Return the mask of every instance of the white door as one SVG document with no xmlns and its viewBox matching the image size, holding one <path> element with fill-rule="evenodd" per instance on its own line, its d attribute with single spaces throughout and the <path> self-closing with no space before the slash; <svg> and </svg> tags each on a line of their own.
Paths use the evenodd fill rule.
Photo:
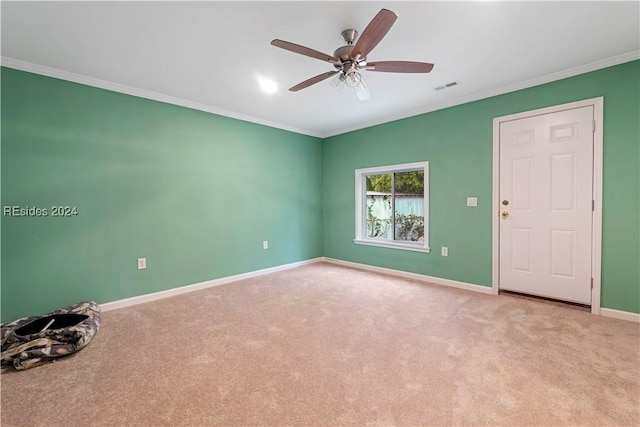
<svg viewBox="0 0 640 427">
<path fill-rule="evenodd" d="M 500 198 L 499 241 L 499 285 L 501 289 L 591 305 L 592 216 L 593 182 L 593 140 L 594 106 L 586 106 L 499 123 L 499 192 Z"/>
</svg>

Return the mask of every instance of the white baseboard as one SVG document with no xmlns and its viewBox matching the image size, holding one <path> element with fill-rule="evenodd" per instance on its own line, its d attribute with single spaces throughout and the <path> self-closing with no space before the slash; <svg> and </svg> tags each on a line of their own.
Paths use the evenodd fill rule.
<svg viewBox="0 0 640 427">
<path fill-rule="evenodd" d="M 313 259 L 291 263 L 241 274 L 221 278 L 147 294 L 100 304 L 101 311 L 108 311 L 136 305 L 170 297 L 226 284 L 242 280 L 261 276 L 319 262 L 325 262 L 363 270 L 445 286 L 468 290 L 488 294 L 493 294 L 492 287 L 485 286 L 425 275 L 341 260 L 325 257 L 319 257 Z M 601 307 L 599 314 L 603 316 L 640 323 L 640 314 Z"/>
<path fill-rule="evenodd" d="M 380 273 L 435 284 L 478 292 L 488 294 L 493 294 L 492 287 L 474 284 L 436 277 L 386 268 L 329 258 L 324 257 L 323 260 L 329 263 Z"/>
<path fill-rule="evenodd" d="M 149 294 L 142 295 L 100 304 L 101 311 L 108 311 L 140 304 L 170 297 L 226 284 L 237 281 L 256 277 L 319 262 L 324 261 L 323 257 L 297 262 L 282 265 L 241 274 L 235 275 L 170 289 Z"/>
<path fill-rule="evenodd" d="M 600 315 L 608 317 L 640 323 L 640 314 L 612 309 L 606 308 L 600 308 Z"/>
<path fill-rule="evenodd" d="M 492 287 L 489 287 L 446 279 L 391 269 L 329 258 L 325 258 L 320 259 L 326 262 L 379 273 L 417 280 L 425 282 L 479 292 L 487 294 L 493 294 Z M 600 308 L 599 313 L 592 314 L 640 323 L 640 314 L 612 309 L 606 308 Z"/>
</svg>

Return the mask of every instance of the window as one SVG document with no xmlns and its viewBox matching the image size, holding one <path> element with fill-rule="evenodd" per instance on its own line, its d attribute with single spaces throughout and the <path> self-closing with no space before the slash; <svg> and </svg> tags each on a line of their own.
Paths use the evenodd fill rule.
<svg viewBox="0 0 640 427">
<path fill-rule="evenodd" d="M 355 170 L 356 216 L 356 229 L 354 243 L 429 252 L 428 235 L 428 161 Z"/>
</svg>

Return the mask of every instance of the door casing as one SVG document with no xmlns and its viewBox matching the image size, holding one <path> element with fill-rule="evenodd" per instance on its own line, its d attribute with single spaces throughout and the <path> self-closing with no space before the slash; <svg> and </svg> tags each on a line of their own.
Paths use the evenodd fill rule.
<svg viewBox="0 0 640 427">
<path fill-rule="evenodd" d="M 600 315 L 601 297 L 601 258 L 602 236 L 602 188 L 603 154 L 603 111 L 604 97 L 598 97 L 580 101 L 543 108 L 494 118 L 493 123 L 493 189 L 492 212 L 492 290 L 494 294 L 498 294 L 499 288 L 499 271 L 500 247 L 499 243 L 500 231 L 500 195 L 499 191 L 500 173 L 500 122 L 515 120 L 577 108 L 588 106 L 593 106 L 594 112 L 595 130 L 593 134 L 594 152 L 593 163 L 593 195 L 594 207 L 592 215 L 592 257 L 591 261 L 592 267 L 591 275 L 593 282 L 591 293 L 591 313 Z"/>
</svg>

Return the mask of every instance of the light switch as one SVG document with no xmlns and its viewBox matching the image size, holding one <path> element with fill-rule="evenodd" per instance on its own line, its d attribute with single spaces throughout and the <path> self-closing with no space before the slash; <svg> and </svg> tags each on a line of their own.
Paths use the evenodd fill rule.
<svg viewBox="0 0 640 427">
<path fill-rule="evenodd" d="M 477 207 L 477 198 L 475 197 L 468 197 L 467 200 L 467 206 L 470 207 Z"/>
</svg>

